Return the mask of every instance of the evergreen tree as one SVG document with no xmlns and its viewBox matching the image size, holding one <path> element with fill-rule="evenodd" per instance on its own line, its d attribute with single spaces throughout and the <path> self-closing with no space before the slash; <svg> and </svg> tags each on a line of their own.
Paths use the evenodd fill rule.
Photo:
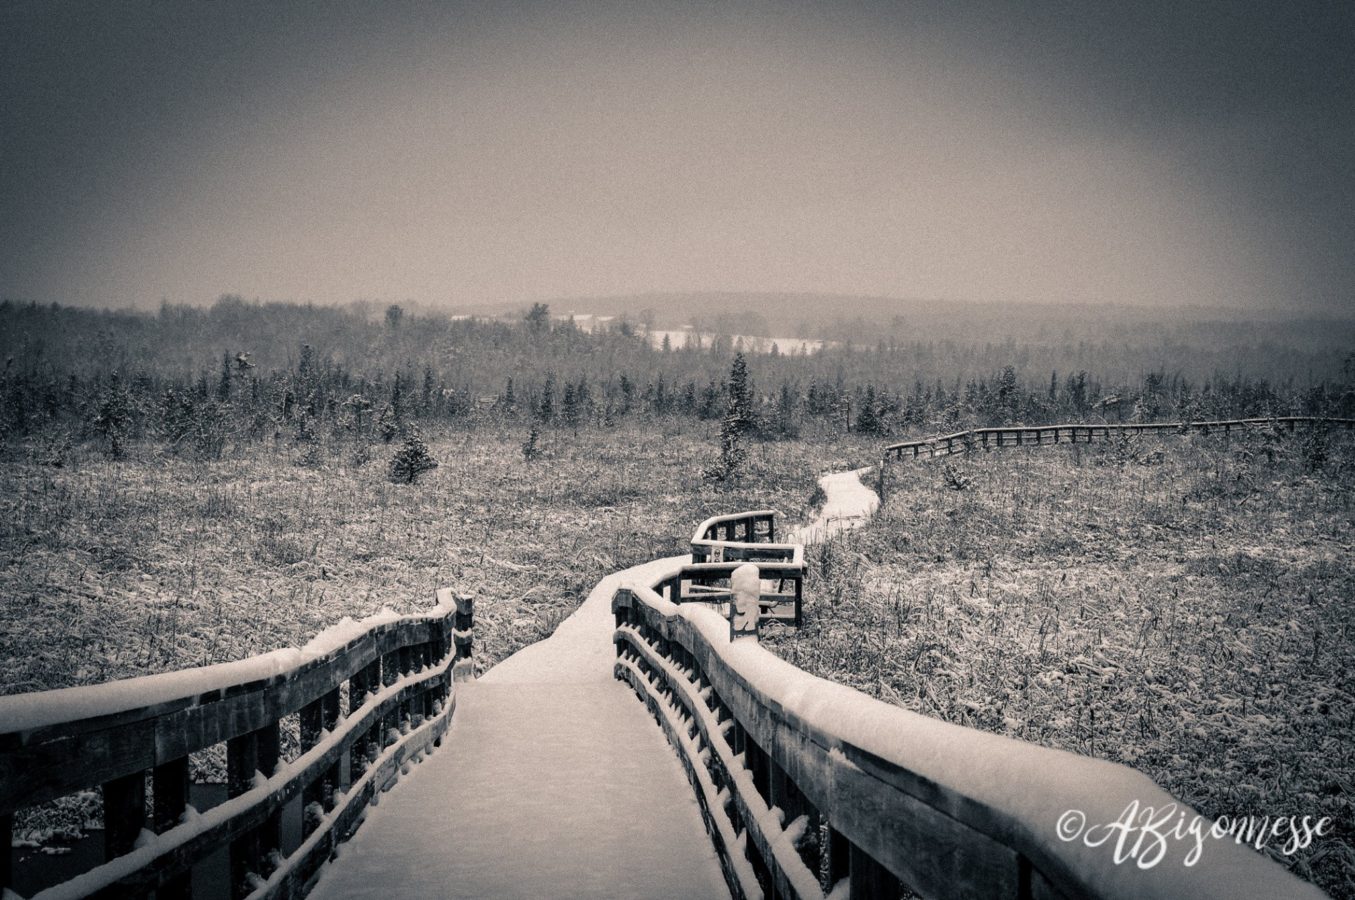
<svg viewBox="0 0 1355 900">
<path fill-rule="evenodd" d="M 131 396 L 122 383 L 118 373 L 112 372 L 109 385 L 100 398 L 92 422 L 95 431 L 103 441 L 105 451 L 111 458 L 122 458 L 125 454 L 126 442 L 130 433 L 133 409 Z"/>
<path fill-rule="evenodd" d="M 223 354 L 221 372 L 217 389 L 217 400 L 223 403 L 229 401 L 231 394 L 231 383 L 232 373 L 231 360 L 228 354 Z"/>
<path fill-rule="evenodd" d="M 735 354 L 731 367 L 728 385 L 728 406 L 726 417 L 741 434 L 746 434 L 753 428 L 755 415 L 753 396 L 745 358 L 741 351 Z"/>
<path fill-rule="evenodd" d="M 540 434 L 537 424 L 533 423 L 530 428 L 528 437 L 522 446 L 522 451 L 524 459 L 528 462 L 535 460 L 540 454 L 540 450 L 538 445 Z"/>
<path fill-rule="evenodd" d="M 434 411 L 434 398 L 437 394 L 435 376 L 431 366 L 426 366 L 424 374 L 420 404 L 420 415 L 427 417 L 432 415 Z"/>
<path fill-rule="evenodd" d="M 705 470 L 704 475 L 706 479 L 718 484 L 727 485 L 739 479 L 746 459 L 746 450 L 742 443 L 743 424 L 731 405 L 722 421 L 719 442 L 719 458 L 713 465 Z"/>
<path fill-rule="evenodd" d="M 877 435 L 883 432 L 882 424 L 879 415 L 878 404 L 875 387 L 868 384 L 863 393 L 855 425 L 857 431 L 869 435 Z"/>
<path fill-rule="evenodd" d="M 389 467 L 389 479 L 397 483 L 412 484 L 422 473 L 437 467 L 438 463 L 432 456 L 416 429 L 411 427 L 402 445 L 393 457 Z"/>
<path fill-rule="evenodd" d="M 398 371 L 395 375 L 390 404 L 391 416 L 396 427 L 398 427 L 403 424 L 403 400 L 402 383 L 400 375 Z"/>
<path fill-rule="evenodd" d="M 534 333 L 542 333 L 548 331 L 550 322 L 549 305 L 535 302 L 525 317 L 529 330 Z"/>
<path fill-rule="evenodd" d="M 554 397 L 555 387 L 555 377 L 553 372 L 547 372 L 543 385 L 538 410 L 538 417 L 541 422 L 548 424 L 554 420 L 555 412 L 555 401 Z"/>
<path fill-rule="evenodd" d="M 567 382 L 563 391 L 561 403 L 562 407 L 561 414 L 564 424 L 576 432 L 580 423 L 580 413 L 577 395 L 574 385 Z"/>
<path fill-rule="evenodd" d="M 795 410 L 796 404 L 795 397 L 788 383 L 783 383 L 781 387 L 776 408 L 776 431 L 783 437 L 792 438 L 798 435 L 798 429 L 795 423 Z"/>
</svg>

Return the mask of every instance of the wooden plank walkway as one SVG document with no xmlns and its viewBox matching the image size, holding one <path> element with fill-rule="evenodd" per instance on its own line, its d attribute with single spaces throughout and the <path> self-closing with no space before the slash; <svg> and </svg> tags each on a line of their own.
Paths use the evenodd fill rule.
<svg viewBox="0 0 1355 900">
<path fill-rule="evenodd" d="M 505 660 L 474 683 L 459 685 L 457 707 L 442 747 L 381 799 L 357 834 L 325 869 L 312 897 L 321 900 L 409 897 L 486 898 L 729 897 L 690 784 L 664 736 L 630 689 L 613 678 L 611 595 L 626 579 L 655 577 L 684 558 L 653 562 L 604 578 L 583 605 L 551 637 Z"/>
<path fill-rule="evenodd" d="M 355 836 L 326 868 L 311 897 L 317 900 L 388 900 L 399 897 L 496 898 L 729 898 L 729 892 L 690 785 L 674 751 L 633 690 L 614 678 L 612 596 L 624 584 L 650 584 L 692 560 L 687 555 L 645 563 L 603 578 L 585 601 L 551 636 L 501 662 L 474 683 L 459 685 L 456 711 L 442 747 L 381 799 Z M 817 520 L 791 535 L 790 540 L 813 542 L 862 523 L 879 501 L 858 479 L 865 469 L 821 477 L 827 500 Z"/>
</svg>

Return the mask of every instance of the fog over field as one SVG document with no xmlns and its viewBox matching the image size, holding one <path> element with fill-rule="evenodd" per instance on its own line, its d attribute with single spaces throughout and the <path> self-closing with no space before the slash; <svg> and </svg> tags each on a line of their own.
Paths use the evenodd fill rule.
<svg viewBox="0 0 1355 900">
<path fill-rule="evenodd" d="M 1355 140 L 1354 12 L 1348 3 L 1148 3 L 1069 8 L 1055 4 L 691 3 L 512 4 L 352 3 L 108 4 L 23 0 L 0 10 L 0 294 L 17 300 L 152 308 L 162 301 L 205 303 L 224 293 L 307 302 L 519 303 L 661 291 L 773 291 L 972 301 L 1211 306 L 1348 313 L 1355 281 Z"/>
</svg>

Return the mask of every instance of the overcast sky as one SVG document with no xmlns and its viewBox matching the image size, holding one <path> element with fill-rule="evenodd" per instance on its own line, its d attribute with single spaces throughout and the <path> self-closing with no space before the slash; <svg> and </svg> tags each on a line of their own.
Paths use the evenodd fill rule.
<svg viewBox="0 0 1355 900">
<path fill-rule="evenodd" d="M 0 11 L 0 294 L 16 299 L 119 306 L 208 301 L 223 293 L 308 301 L 506 302 L 651 291 L 778 290 L 984 300 L 1220 305 L 1350 313 L 1355 285 L 1355 2 L 1109 2 L 935 4 L 647 3 L 505 3 L 69 2 L 6 0 Z"/>
</svg>

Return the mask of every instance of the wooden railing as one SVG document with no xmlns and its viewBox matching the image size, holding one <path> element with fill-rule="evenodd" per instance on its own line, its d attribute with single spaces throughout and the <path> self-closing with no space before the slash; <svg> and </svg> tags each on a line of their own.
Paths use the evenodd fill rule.
<svg viewBox="0 0 1355 900">
<path fill-rule="evenodd" d="M 714 542 L 775 543 L 775 520 L 776 512 L 772 510 L 755 510 L 710 517 L 698 525 L 692 539 L 694 549 L 698 544 L 708 544 Z"/>
<path fill-rule="evenodd" d="M 933 720 L 806 674 L 747 638 L 731 642 L 729 625 L 713 608 L 670 604 L 650 586 L 633 585 L 614 595 L 616 676 L 633 686 L 667 734 L 689 775 L 732 893 L 736 898 L 900 897 L 905 887 L 928 898 L 1150 898 L 1322 897 L 1320 893 L 1265 857 L 1229 840 L 1207 840 L 1196 864 L 1182 864 L 1191 842 L 1174 842 L 1161 864 L 1143 869 L 1131 858 L 1117 865 L 1115 840 L 1096 847 L 1055 837 L 1068 810 L 1101 827 L 1120 819 L 1132 801 L 1159 811 L 1189 810 L 1133 769 Z"/>
<path fill-rule="evenodd" d="M 691 541 L 693 563 L 682 567 L 658 585 L 657 589 L 672 602 L 719 602 L 730 597 L 729 580 L 734 570 L 745 561 L 758 564 L 765 587 L 760 599 L 763 619 L 798 627 L 802 622 L 804 565 L 802 544 L 775 543 L 775 510 L 757 510 L 708 518 L 697 527 Z"/>
<path fill-rule="evenodd" d="M 1229 435 L 1234 431 L 1253 430 L 1264 427 L 1285 428 L 1292 431 L 1301 426 L 1355 428 L 1355 419 L 1304 417 L 1280 417 L 1196 422 L 1117 424 L 1095 424 L 997 427 L 974 429 L 932 438 L 889 445 L 884 450 L 884 460 L 923 456 L 941 457 L 973 450 L 1029 445 L 1091 443 L 1097 440 L 1110 440 L 1112 436 L 1154 433 L 1184 433 L 1193 431 Z"/>
<path fill-rule="evenodd" d="M 280 651 L 240 662 L 91 686 L 0 698 L 0 839 L 8 852 L 15 812 L 93 787 L 102 789 L 106 863 L 37 895 L 43 897 L 191 897 L 208 885 L 194 883 L 194 865 L 228 847 L 232 897 L 294 897 L 304 894 L 335 846 L 354 832 L 369 801 L 392 783 L 406 764 L 440 742 L 455 704 L 452 684 L 471 673 L 473 599 L 439 590 L 437 607 L 431 614 L 373 620 L 323 635 L 303 650 Z M 228 801 L 201 814 L 189 813 L 189 756 L 224 743 Z M 280 827 L 284 806 L 297 798 L 304 804 L 299 846 L 283 848 Z M 300 753 L 294 760 L 281 758 L 282 719 L 295 714 Z M 6 851 L 0 888 L 9 888 L 12 876 Z M 154 797 L 148 810 L 147 780 Z"/>
</svg>

